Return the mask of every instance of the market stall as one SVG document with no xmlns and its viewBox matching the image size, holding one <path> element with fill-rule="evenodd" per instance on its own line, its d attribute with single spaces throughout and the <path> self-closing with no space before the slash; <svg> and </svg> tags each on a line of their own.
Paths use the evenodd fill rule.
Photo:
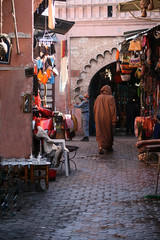
<svg viewBox="0 0 160 240">
<path fill-rule="evenodd" d="M 125 46 L 125 51 L 120 52 L 119 62 L 118 63 L 122 73 L 127 80 L 126 75 L 131 74 L 135 68 L 139 75 L 139 85 L 140 107 L 140 115 L 135 118 L 134 128 L 135 136 L 139 139 L 136 145 L 139 153 L 139 160 L 146 160 L 146 156 L 150 157 L 149 156 L 148 152 L 156 152 L 160 150 L 155 146 L 159 144 L 160 134 L 159 135 L 160 124 L 159 122 L 160 118 L 160 26 L 158 25 L 151 29 L 145 29 L 139 32 L 134 35 L 126 36 L 126 40 L 122 43 L 122 50 Z"/>
<path fill-rule="evenodd" d="M 142 31 L 135 35 L 131 37 L 126 38 L 126 39 L 122 45 L 122 50 L 120 53 L 120 59 L 119 64 L 121 69 L 121 73 L 128 82 L 128 75 L 132 73 L 136 68 L 136 73 L 138 70 L 139 78 L 139 85 L 140 107 L 140 115 L 135 120 L 135 133 L 139 140 L 144 139 L 149 139 L 154 137 L 153 134 L 155 125 L 158 121 L 157 117 L 159 114 L 160 108 L 159 110 L 160 92 L 159 94 L 160 88 L 160 55 L 160 27 L 158 24 L 156 27 Z M 123 50 L 125 45 L 126 52 Z"/>
</svg>

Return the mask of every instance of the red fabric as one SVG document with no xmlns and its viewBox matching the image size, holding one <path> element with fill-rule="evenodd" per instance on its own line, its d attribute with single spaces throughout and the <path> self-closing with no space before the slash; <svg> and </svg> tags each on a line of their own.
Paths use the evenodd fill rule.
<svg viewBox="0 0 160 240">
<path fill-rule="evenodd" d="M 33 119 L 35 120 L 35 127 L 34 134 L 38 133 L 37 132 L 37 127 L 40 126 L 44 129 L 42 130 L 48 130 L 48 136 L 51 136 L 49 137 L 54 138 L 56 134 L 56 131 L 54 130 L 53 119 L 51 118 L 47 119 L 49 118 L 37 118 Z"/>
<path fill-rule="evenodd" d="M 49 129 L 47 130 L 52 130 L 53 128 L 53 122 L 52 118 L 49 119 L 41 118 L 40 123 L 40 125 L 44 130 Z"/>
<path fill-rule="evenodd" d="M 121 83 L 122 81 L 120 73 L 117 73 L 114 75 L 114 79 L 115 83 Z"/>
<path fill-rule="evenodd" d="M 35 105 L 38 107 L 42 106 L 41 105 L 41 99 L 38 93 L 38 96 L 35 96 Z"/>
<path fill-rule="evenodd" d="M 144 140 L 138 141 L 136 144 L 137 149 L 138 147 L 138 152 L 141 153 L 145 152 L 146 151 L 145 147 L 148 145 L 159 145 L 160 143 L 160 139 L 152 139 L 150 140 Z"/>
<path fill-rule="evenodd" d="M 42 114 L 43 114 L 43 117 L 52 117 L 53 116 L 53 112 L 50 110 L 42 107 L 38 107 L 38 111 Z"/>
<path fill-rule="evenodd" d="M 65 57 L 66 55 L 67 57 L 67 41 L 66 40 L 62 40 L 61 43 L 61 58 Z"/>
<path fill-rule="evenodd" d="M 139 141 L 136 143 L 136 147 L 139 148 L 143 146 L 150 145 L 160 144 L 160 139 L 153 139 L 149 140 L 143 140 Z"/>
</svg>

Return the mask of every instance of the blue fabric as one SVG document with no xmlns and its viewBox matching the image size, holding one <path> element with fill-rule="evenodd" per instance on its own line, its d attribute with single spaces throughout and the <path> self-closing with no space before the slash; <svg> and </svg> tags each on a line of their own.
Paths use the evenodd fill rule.
<svg viewBox="0 0 160 240">
<path fill-rule="evenodd" d="M 55 60 L 51 57 L 52 68 L 54 65 Z"/>
<path fill-rule="evenodd" d="M 43 68 L 43 65 L 40 58 L 38 61 L 37 59 L 37 68 L 39 69 Z"/>
<path fill-rule="evenodd" d="M 49 84 L 54 84 L 55 83 L 55 79 L 54 76 L 51 76 L 49 79 Z"/>
</svg>

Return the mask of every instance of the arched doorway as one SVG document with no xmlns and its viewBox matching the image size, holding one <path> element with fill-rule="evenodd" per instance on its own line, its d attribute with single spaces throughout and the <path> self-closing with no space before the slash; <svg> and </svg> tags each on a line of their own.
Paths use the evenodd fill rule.
<svg viewBox="0 0 160 240">
<path fill-rule="evenodd" d="M 116 73 L 116 62 L 113 62 L 100 69 L 93 77 L 90 82 L 89 86 L 88 91 L 90 95 L 90 134 L 91 136 L 95 136 L 95 125 L 93 112 L 93 108 L 95 100 L 99 94 L 102 87 L 107 84 L 111 87 L 113 95 L 114 95 L 116 103 L 118 120 L 116 125 L 115 132 L 116 135 L 120 135 L 133 134 L 134 132 L 134 120 L 136 115 L 137 117 L 140 113 L 140 104 L 139 89 L 139 85 L 140 79 L 137 78 L 135 74 L 136 70 L 136 69 L 132 71 L 131 77 L 129 81 L 122 81 L 122 79 L 120 75 L 120 73 Z"/>
</svg>

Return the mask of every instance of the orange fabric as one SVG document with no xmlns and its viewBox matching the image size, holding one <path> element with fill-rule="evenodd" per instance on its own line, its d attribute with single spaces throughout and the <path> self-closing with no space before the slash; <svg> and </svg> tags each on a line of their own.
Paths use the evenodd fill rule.
<svg viewBox="0 0 160 240">
<path fill-rule="evenodd" d="M 148 118 L 146 117 L 143 124 L 143 128 L 149 130 L 153 131 L 155 123 L 155 120 L 150 118 Z"/>
<path fill-rule="evenodd" d="M 43 80 L 43 84 L 46 84 L 48 80 L 48 76 L 45 72 L 44 75 Z"/>
<path fill-rule="evenodd" d="M 119 50 L 117 50 L 116 55 L 116 61 L 119 60 Z"/>
<path fill-rule="evenodd" d="M 51 76 L 51 70 L 47 69 L 47 75 L 49 79 Z"/>
<path fill-rule="evenodd" d="M 112 93 L 111 88 L 107 85 L 106 85 L 101 89 L 100 94 L 97 98 L 94 105 L 94 116 L 96 127 L 96 140 L 98 143 L 99 148 L 101 147 L 105 149 L 111 148 L 113 144 L 113 124 L 114 126 L 117 120 L 115 99 L 112 95 Z"/>
<path fill-rule="evenodd" d="M 43 75 L 41 70 L 40 70 L 37 76 L 37 77 L 41 84 L 43 81 Z"/>
</svg>

